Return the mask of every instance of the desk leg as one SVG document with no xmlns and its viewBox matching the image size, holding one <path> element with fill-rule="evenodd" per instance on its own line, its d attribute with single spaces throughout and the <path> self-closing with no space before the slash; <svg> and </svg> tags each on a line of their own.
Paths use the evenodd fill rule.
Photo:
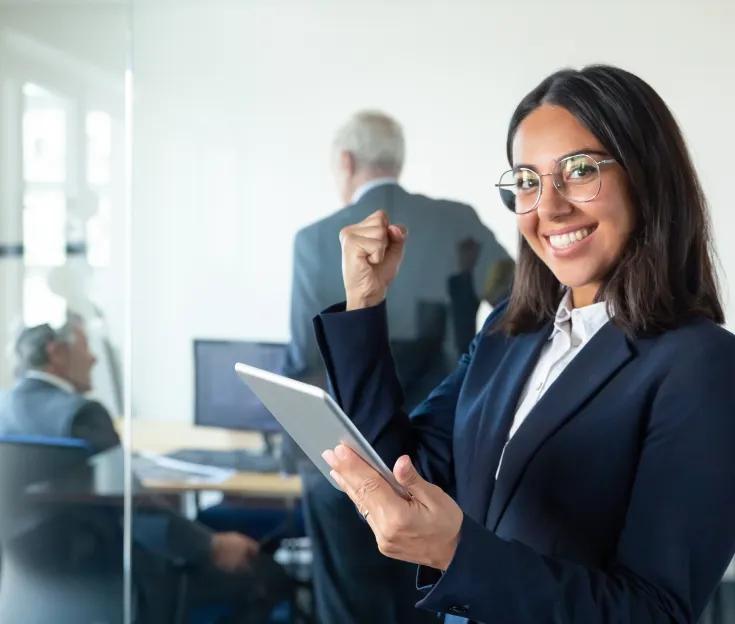
<svg viewBox="0 0 735 624">
<path fill-rule="evenodd" d="M 198 497 L 198 493 L 194 491 L 186 491 L 179 496 L 180 513 L 189 520 L 196 520 L 199 510 Z"/>
</svg>

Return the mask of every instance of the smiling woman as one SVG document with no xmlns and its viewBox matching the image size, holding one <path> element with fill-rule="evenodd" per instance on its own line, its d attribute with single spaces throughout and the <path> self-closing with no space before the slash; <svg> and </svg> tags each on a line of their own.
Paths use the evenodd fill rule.
<svg viewBox="0 0 735 624">
<path fill-rule="evenodd" d="M 524 241 L 522 247 L 530 247 L 532 254 L 521 252 L 527 262 L 541 262 L 559 283 L 571 288 L 575 306 L 580 307 L 593 303 L 603 281 L 619 259 L 634 227 L 635 211 L 626 189 L 627 183 L 625 173 L 592 133 L 588 130 L 565 108 L 544 103 L 529 114 L 517 128 L 513 142 L 514 162 L 535 163 L 526 166 L 524 178 L 543 179 L 534 172 L 538 168 L 553 170 L 553 185 L 538 184 L 535 191 L 526 191 L 527 184 L 522 185 L 517 196 L 518 227 Z M 524 297 L 523 281 L 517 281 L 516 299 Z M 596 154 L 608 167 L 602 172 L 597 161 L 587 154 Z M 573 155 L 556 158 L 556 154 L 566 154 L 571 148 Z M 525 198 L 535 194 L 533 205 Z"/>
<path fill-rule="evenodd" d="M 517 205 L 507 206 L 517 213 L 521 236 L 515 286 L 503 324 L 512 333 L 534 329 L 554 314 L 558 304 L 560 284 L 572 288 L 577 305 L 606 300 L 616 313 L 616 324 L 631 336 L 637 332 L 656 332 L 678 326 L 682 319 L 699 313 L 719 324 L 724 322 L 712 266 L 709 221 L 704 196 L 679 128 L 665 103 L 647 83 L 627 72 L 592 66 L 580 73 L 564 70 L 549 76 L 520 102 L 510 122 L 506 148 L 514 184 L 505 187 L 509 176 L 504 173 L 498 188 L 514 190 Z M 571 246 L 565 236 L 584 227 L 591 236 Z M 544 189 L 538 171 L 552 171 L 553 188 Z"/>
<path fill-rule="evenodd" d="M 402 409 L 402 395 L 389 348 L 384 296 L 399 267 L 407 232 L 380 211 L 341 232 L 346 303 L 323 312 L 316 320 L 317 335 L 336 396 L 344 409 L 413 496 L 405 501 L 361 458 L 342 446 L 324 453 L 336 480 L 358 506 L 384 554 L 420 564 L 418 580 L 427 594 L 417 606 L 447 613 L 447 621 L 528 624 L 659 624 L 696 622 L 735 549 L 735 393 L 735 337 L 724 329 L 714 272 L 705 203 L 680 132 L 665 104 L 650 86 L 628 72 L 605 65 L 554 73 L 522 100 L 511 120 L 507 143 L 510 168 L 497 183 L 504 203 L 516 213 L 521 245 L 511 300 L 497 307 L 456 368 L 409 417 Z"/>
</svg>

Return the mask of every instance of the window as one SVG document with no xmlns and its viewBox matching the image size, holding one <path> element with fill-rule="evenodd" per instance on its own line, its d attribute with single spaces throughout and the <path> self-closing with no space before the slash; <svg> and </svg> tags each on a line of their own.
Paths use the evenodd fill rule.
<svg viewBox="0 0 735 624">
<path fill-rule="evenodd" d="M 112 175 L 112 120 L 108 113 L 100 111 L 91 111 L 87 113 L 85 125 L 86 135 L 86 179 L 92 200 L 96 209 L 86 224 L 87 260 L 92 267 L 100 268 L 109 266 L 111 257 L 111 237 L 112 219 L 111 192 L 110 187 Z"/>
<path fill-rule="evenodd" d="M 48 277 L 51 270 L 64 264 L 66 258 L 67 182 L 68 147 L 67 142 L 68 117 L 66 101 L 37 85 L 26 83 L 23 88 L 22 144 L 23 148 L 23 228 L 24 262 L 26 269 L 23 288 L 23 319 L 25 324 L 30 325 L 46 322 L 57 324 L 63 321 L 66 311 L 65 300 L 50 289 Z"/>
</svg>

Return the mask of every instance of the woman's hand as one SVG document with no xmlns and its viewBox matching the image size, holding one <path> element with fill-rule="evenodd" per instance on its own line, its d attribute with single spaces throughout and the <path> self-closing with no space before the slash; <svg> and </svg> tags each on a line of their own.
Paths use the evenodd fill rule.
<svg viewBox="0 0 735 624">
<path fill-rule="evenodd" d="M 347 311 L 376 305 L 384 299 L 389 285 L 396 275 L 403 255 L 404 244 L 407 234 L 406 228 L 400 225 L 390 224 L 385 211 L 379 210 L 369 216 L 360 223 L 343 228 L 340 233 L 340 240 L 342 248 L 342 269 L 346 295 Z"/>
<path fill-rule="evenodd" d="M 383 477 L 347 446 L 339 445 L 333 450 L 326 450 L 322 456 L 332 469 L 331 476 L 353 501 L 374 532 L 380 552 L 389 557 L 445 570 L 449 565 L 455 553 L 464 514 L 454 500 L 438 487 L 422 479 L 413 466 L 408 455 L 401 456 L 396 462 L 393 472 L 399 483 L 411 493 L 411 499 L 407 500 L 398 495 Z"/>
</svg>

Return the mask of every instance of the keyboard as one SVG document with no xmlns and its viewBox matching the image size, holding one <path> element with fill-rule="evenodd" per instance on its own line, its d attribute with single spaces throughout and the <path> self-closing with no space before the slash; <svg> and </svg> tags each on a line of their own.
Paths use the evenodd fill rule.
<svg viewBox="0 0 735 624">
<path fill-rule="evenodd" d="M 206 483 L 221 483 L 232 475 L 234 471 L 213 466 L 191 463 L 173 459 L 165 456 L 161 456 L 151 453 L 139 452 L 132 457 L 132 467 L 134 475 L 141 481 Z"/>
<path fill-rule="evenodd" d="M 280 471 L 280 463 L 279 459 L 270 454 L 249 452 L 241 450 L 180 449 L 166 456 L 177 460 L 219 468 L 234 470 L 240 472 L 250 472 L 271 473 Z"/>
</svg>

